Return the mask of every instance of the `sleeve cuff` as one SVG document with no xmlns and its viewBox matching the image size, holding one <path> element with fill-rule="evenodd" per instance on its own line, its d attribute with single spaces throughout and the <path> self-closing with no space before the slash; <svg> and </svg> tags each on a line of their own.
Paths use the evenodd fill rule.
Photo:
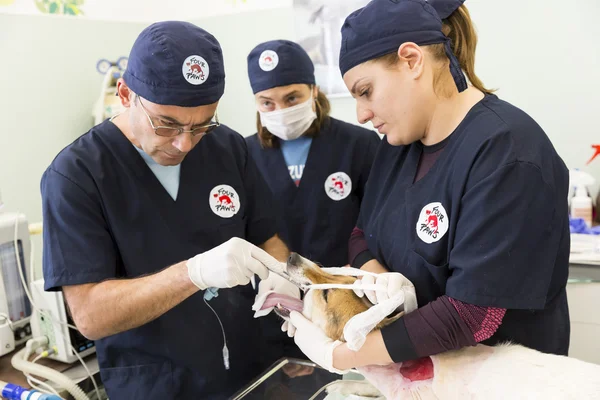
<svg viewBox="0 0 600 400">
<path fill-rule="evenodd" d="M 418 359 L 419 358 L 406 328 L 404 317 L 402 317 L 392 324 L 385 327 L 381 330 L 385 346 L 390 356 L 395 363 Z"/>
<path fill-rule="evenodd" d="M 44 291 L 52 292 L 61 291 L 63 286 L 69 286 L 93 283 L 99 283 L 103 281 L 117 278 L 114 275 L 110 276 L 105 273 L 101 272 L 96 273 L 92 272 L 79 273 L 77 274 L 64 272 L 64 273 L 57 275 L 44 274 Z"/>
<path fill-rule="evenodd" d="M 369 250 L 365 250 L 357 255 L 352 261 L 351 259 L 351 265 L 352 267 L 360 269 L 364 264 L 371 260 L 376 258 L 372 254 Z"/>
</svg>

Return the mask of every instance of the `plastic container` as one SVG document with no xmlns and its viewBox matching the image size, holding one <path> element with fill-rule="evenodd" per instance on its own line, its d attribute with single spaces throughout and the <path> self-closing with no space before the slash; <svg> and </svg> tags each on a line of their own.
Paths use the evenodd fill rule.
<svg viewBox="0 0 600 400">
<path fill-rule="evenodd" d="M 581 185 L 576 188 L 575 195 L 571 201 L 571 216 L 574 218 L 582 218 L 588 227 L 592 228 L 593 204 L 592 199 L 588 196 L 586 186 Z"/>
</svg>

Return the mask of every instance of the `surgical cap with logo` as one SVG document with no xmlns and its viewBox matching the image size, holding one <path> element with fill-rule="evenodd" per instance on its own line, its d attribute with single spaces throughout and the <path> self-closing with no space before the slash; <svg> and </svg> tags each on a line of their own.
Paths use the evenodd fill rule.
<svg viewBox="0 0 600 400">
<path fill-rule="evenodd" d="M 130 89 L 143 98 L 157 104 L 187 107 L 194 107 L 216 103 L 224 93 L 225 76 L 222 51 L 219 43 L 213 35 L 191 23 L 179 21 L 166 21 L 152 24 L 143 30 L 136 40 L 131 50 L 126 71 L 122 77 Z"/>
<path fill-rule="evenodd" d="M 401 45 L 406 42 L 413 42 L 419 45 L 444 44 L 447 56 L 450 61 L 450 71 L 460 93 L 467 88 L 467 82 L 459 63 L 451 48 L 450 40 L 442 31 L 442 19 L 446 18 L 462 5 L 463 0 L 372 0 L 364 7 L 351 13 L 346 19 L 341 30 L 342 38 L 339 63 L 342 76 L 348 71 L 358 65 L 385 55 L 396 52 Z"/>
<path fill-rule="evenodd" d="M 270 89 L 276 87 L 285 86 L 293 84 L 306 84 L 315 85 L 314 67 L 313 63 L 306 51 L 297 43 L 285 40 L 273 40 L 258 45 L 251 51 L 247 58 L 248 73 L 251 86 L 254 94 L 258 92 Z"/>
</svg>

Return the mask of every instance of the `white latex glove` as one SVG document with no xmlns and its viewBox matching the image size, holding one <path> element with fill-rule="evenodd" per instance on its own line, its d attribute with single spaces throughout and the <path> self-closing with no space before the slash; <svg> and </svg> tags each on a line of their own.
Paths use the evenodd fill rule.
<svg viewBox="0 0 600 400">
<path fill-rule="evenodd" d="M 282 324 L 281 328 L 282 332 L 286 332 L 287 334 L 290 338 L 294 337 L 294 336 L 296 332 L 296 327 L 290 322 L 292 321 L 286 321 Z"/>
<path fill-rule="evenodd" d="M 270 272 L 268 278 L 259 282 L 258 292 L 253 307 L 256 311 L 254 317 L 256 318 L 264 316 L 270 313 L 274 307 L 272 307 L 262 310 L 259 309 L 262 305 L 267 294 L 272 293 L 276 293 L 286 295 L 295 298 L 300 299 L 300 291 L 298 287 L 287 280 L 272 272 Z"/>
<path fill-rule="evenodd" d="M 300 349 L 309 359 L 323 368 L 333 373 L 344 374 L 351 372 L 348 370 L 344 371 L 338 370 L 333 367 L 333 352 L 335 348 L 343 343 L 339 341 L 334 341 L 325 335 L 323 330 L 305 317 L 300 312 L 292 311 L 290 315 L 291 323 L 296 327 L 296 331 L 294 335 L 294 340 L 296 344 Z"/>
<path fill-rule="evenodd" d="M 380 303 L 396 295 L 401 292 L 404 292 L 404 303 L 403 308 L 406 313 L 413 311 L 417 308 L 417 300 L 414 286 L 408 279 L 398 272 L 380 273 L 377 277 L 370 275 L 363 276 L 354 284 L 360 286 L 357 289 L 353 289 L 356 295 L 360 297 L 366 296 L 372 304 L 376 304 Z M 387 290 L 364 290 L 360 289 L 361 285 L 374 284 L 385 287 Z"/>
<path fill-rule="evenodd" d="M 234 237 L 226 242 L 210 250 L 195 256 L 187 261 L 188 274 L 192 282 L 202 290 L 212 287 L 219 288 L 228 288 L 240 285 L 245 285 L 249 283 L 252 277 L 256 274 L 262 279 L 266 279 L 268 275 L 268 270 L 265 266 L 259 259 L 264 258 L 266 252 L 254 245 L 242 239 Z"/>
</svg>

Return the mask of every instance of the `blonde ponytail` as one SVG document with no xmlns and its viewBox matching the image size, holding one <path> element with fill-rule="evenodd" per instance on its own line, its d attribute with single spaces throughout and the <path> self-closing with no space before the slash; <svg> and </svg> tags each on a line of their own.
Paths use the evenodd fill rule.
<svg viewBox="0 0 600 400">
<path fill-rule="evenodd" d="M 468 80 L 472 85 L 483 93 L 490 94 L 496 90 L 486 88 L 475 72 L 475 55 L 477 43 L 477 36 L 469 13 L 466 7 L 462 5 L 447 18 L 443 20 L 442 32 L 451 39 L 451 44 L 452 50 L 459 62 L 462 69 L 466 75 Z M 434 89 L 437 94 L 445 87 L 444 95 L 448 95 L 446 83 L 455 85 L 450 74 L 449 67 L 449 60 L 446 54 L 444 42 L 437 44 L 422 46 L 428 49 L 435 60 L 441 63 L 442 67 L 438 68 L 434 76 Z M 395 66 L 399 60 L 396 52 L 379 57 L 375 61 L 384 63 L 388 66 Z"/>
<path fill-rule="evenodd" d="M 460 64 L 461 68 L 465 73 L 469 82 L 476 88 L 485 93 L 490 95 L 494 91 L 485 87 L 479 78 L 475 73 L 475 57 L 477 42 L 477 36 L 469 13 L 466 7 L 462 5 L 450 15 L 447 19 L 443 20 L 442 32 L 451 39 L 452 49 Z M 439 60 L 448 60 L 445 51 L 444 44 L 429 45 L 430 49 L 435 58 Z"/>
</svg>

